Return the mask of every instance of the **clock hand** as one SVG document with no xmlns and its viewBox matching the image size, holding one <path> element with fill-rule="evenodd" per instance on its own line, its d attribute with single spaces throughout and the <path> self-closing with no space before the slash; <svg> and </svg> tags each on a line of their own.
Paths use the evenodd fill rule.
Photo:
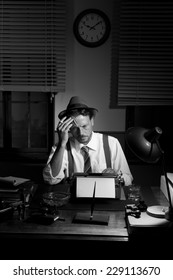
<svg viewBox="0 0 173 280">
<path fill-rule="evenodd" d="M 86 24 L 85 23 L 84 21 L 83 24 L 84 25 L 89 28 L 91 28 L 91 26 Z"/>
<path fill-rule="evenodd" d="M 101 21 L 98 22 L 94 25 L 90 27 L 90 31 L 92 29 L 96 29 L 94 28 L 101 23 L 103 22 Z"/>
</svg>

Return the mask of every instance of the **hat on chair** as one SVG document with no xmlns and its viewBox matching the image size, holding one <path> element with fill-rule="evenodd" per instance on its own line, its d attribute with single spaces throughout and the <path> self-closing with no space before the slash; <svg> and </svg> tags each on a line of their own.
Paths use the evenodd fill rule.
<svg viewBox="0 0 173 280">
<path fill-rule="evenodd" d="M 61 111 L 58 116 L 61 119 L 65 116 L 69 114 L 72 110 L 79 109 L 87 109 L 89 111 L 99 111 L 95 108 L 89 107 L 84 100 L 83 100 L 78 96 L 73 96 L 70 100 L 68 105 L 66 109 L 66 110 Z"/>
</svg>

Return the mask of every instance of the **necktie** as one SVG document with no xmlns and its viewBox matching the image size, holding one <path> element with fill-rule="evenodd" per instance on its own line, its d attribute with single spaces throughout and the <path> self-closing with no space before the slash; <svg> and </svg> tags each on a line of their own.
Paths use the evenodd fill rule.
<svg viewBox="0 0 173 280">
<path fill-rule="evenodd" d="M 89 148 L 87 146 L 83 146 L 81 149 L 82 154 L 84 158 L 84 173 L 90 173 L 92 172 L 91 168 L 91 164 L 89 154 Z"/>
</svg>

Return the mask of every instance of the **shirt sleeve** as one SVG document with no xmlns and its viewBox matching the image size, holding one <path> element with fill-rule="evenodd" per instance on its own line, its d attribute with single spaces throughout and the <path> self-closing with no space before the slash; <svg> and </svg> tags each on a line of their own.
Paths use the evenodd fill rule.
<svg viewBox="0 0 173 280">
<path fill-rule="evenodd" d="M 131 185 L 133 180 L 133 176 L 132 175 L 128 164 L 124 153 L 119 141 L 118 140 L 118 139 L 111 136 L 109 136 L 109 144 L 111 148 L 110 150 L 111 152 L 111 156 L 112 166 L 116 173 L 118 174 L 122 173 L 122 177 L 126 186 Z"/>
<path fill-rule="evenodd" d="M 60 171 L 58 175 L 54 177 L 52 174 L 52 170 L 50 164 L 50 162 L 55 151 L 57 147 L 56 145 L 54 146 L 53 146 L 48 158 L 47 162 L 44 168 L 43 169 L 43 178 L 45 182 L 52 185 L 60 183 L 64 178 L 65 177 L 65 173 L 68 177 L 67 170 L 67 152 L 65 149 L 63 160 L 62 166 Z"/>
</svg>

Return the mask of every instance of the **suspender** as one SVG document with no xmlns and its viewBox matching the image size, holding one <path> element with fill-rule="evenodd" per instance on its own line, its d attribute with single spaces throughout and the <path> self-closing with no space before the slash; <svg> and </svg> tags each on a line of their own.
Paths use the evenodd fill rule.
<svg viewBox="0 0 173 280">
<path fill-rule="evenodd" d="M 108 135 L 104 134 L 103 135 L 103 144 L 105 155 L 107 168 L 111 168 L 111 164 L 110 151 L 108 141 Z M 70 143 L 68 140 L 67 145 L 68 160 L 69 164 L 69 177 L 71 177 L 74 171 L 73 169 L 74 165 L 72 153 L 71 152 Z"/>
<path fill-rule="evenodd" d="M 108 135 L 104 134 L 103 135 L 103 143 L 105 155 L 106 160 L 107 168 L 111 168 L 111 164 L 110 151 L 108 141 Z"/>
<path fill-rule="evenodd" d="M 73 168 L 74 165 L 73 158 L 70 145 L 70 141 L 68 141 L 67 144 L 67 150 L 68 156 L 69 170 L 69 177 L 71 177 L 74 171 Z"/>
</svg>

